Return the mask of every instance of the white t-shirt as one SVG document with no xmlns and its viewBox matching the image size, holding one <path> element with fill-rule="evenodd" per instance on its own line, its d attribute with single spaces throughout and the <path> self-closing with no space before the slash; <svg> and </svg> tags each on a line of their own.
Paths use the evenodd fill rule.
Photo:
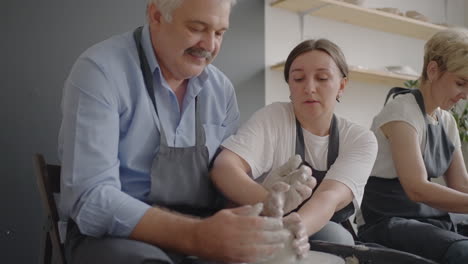
<svg viewBox="0 0 468 264">
<path fill-rule="evenodd" d="M 402 121 L 407 123 L 416 130 L 422 154 L 424 152 L 426 137 L 426 125 L 425 120 L 415 98 L 412 94 L 404 94 L 396 97 L 388 103 L 374 119 L 371 128 L 377 139 L 379 147 L 376 161 L 371 174 L 373 176 L 390 179 L 397 178 L 396 170 L 393 162 L 391 150 L 388 140 L 380 129 L 385 124 L 394 121 Z M 455 120 L 449 112 L 438 108 L 435 113 L 440 119 L 438 121 L 426 114 L 430 123 L 436 124 L 440 121 L 446 131 L 447 135 L 456 148 L 460 148 L 461 146 L 458 130 Z"/>
<path fill-rule="evenodd" d="M 237 134 L 233 135 L 223 142 L 222 146 L 232 151 L 241 157 L 250 165 L 254 179 L 279 167 L 289 160 L 295 153 L 296 137 L 296 124 L 292 103 L 274 103 L 259 110 L 238 130 Z M 377 151 L 377 141 L 371 131 L 337 116 L 340 143 L 338 157 L 326 175 L 324 179 L 333 179 L 346 185 L 353 193 L 355 207 L 359 206 L 362 200 L 364 188 L 375 160 Z M 317 136 L 303 129 L 305 148 L 305 159 L 315 170 L 327 171 L 328 136 Z"/>
</svg>

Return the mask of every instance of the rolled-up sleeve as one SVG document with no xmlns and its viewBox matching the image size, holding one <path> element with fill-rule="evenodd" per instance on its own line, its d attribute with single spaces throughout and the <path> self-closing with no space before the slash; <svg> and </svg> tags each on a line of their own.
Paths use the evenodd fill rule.
<svg viewBox="0 0 468 264">
<path fill-rule="evenodd" d="M 85 57 L 77 60 L 65 85 L 62 106 L 63 119 L 59 139 L 59 154 L 62 164 L 62 180 L 60 206 L 61 213 L 66 217 L 72 218 L 77 224 L 80 230 L 84 234 L 97 237 L 106 234 L 123 237 L 128 236 L 149 207 L 147 204 L 125 193 L 121 189 L 118 152 L 119 146 L 119 101 L 115 91 L 116 87 L 112 84 L 111 79 L 99 64 Z"/>
</svg>

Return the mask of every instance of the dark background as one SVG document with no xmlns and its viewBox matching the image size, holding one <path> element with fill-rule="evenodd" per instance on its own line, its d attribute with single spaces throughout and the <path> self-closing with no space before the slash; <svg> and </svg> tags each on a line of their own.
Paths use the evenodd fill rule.
<svg viewBox="0 0 468 264">
<path fill-rule="evenodd" d="M 1 91 L 0 104 L 0 150 L 0 263 L 38 263 L 38 258 L 41 230 L 45 217 L 37 188 L 32 166 L 32 154 L 38 152 L 44 154 L 48 162 L 57 162 L 57 139 L 61 118 L 60 106 L 63 84 L 76 58 L 90 46 L 113 35 L 132 30 L 145 22 L 145 1 L 123 0 L 36 1 L 26 0 L 1 0 L 0 5 L 1 49 L 0 66 L 0 87 Z M 264 105 L 265 91 L 264 71 L 265 59 L 264 0 L 238 0 L 238 4 L 234 7 L 231 17 L 231 28 L 226 35 L 222 49 L 214 64 L 227 74 L 236 88 L 241 115 L 241 121 L 245 121 L 253 112 Z"/>
</svg>

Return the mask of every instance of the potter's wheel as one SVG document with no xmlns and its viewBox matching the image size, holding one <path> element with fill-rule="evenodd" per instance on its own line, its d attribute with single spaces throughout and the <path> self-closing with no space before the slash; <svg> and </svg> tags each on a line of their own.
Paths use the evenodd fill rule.
<svg viewBox="0 0 468 264">
<path fill-rule="evenodd" d="M 345 264 L 345 260 L 343 258 L 330 254 L 322 252 L 314 251 L 310 251 L 310 252 L 306 258 L 296 262 L 298 263 L 296 264 L 319 264 L 317 263 L 324 264 Z"/>
<path fill-rule="evenodd" d="M 301 260 L 297 260 L 295 254 L 278 254 L 267 260 L 260 262 L 254 264 L 345 264 L 345 260 L 342 258 L 332 254 L 316 251 L 310 251 L 307 257 Z"/>
</svg>

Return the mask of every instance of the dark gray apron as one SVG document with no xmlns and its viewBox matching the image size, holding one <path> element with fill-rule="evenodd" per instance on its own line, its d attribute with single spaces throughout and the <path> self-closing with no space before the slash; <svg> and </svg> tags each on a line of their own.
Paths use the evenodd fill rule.
<svg viewBox="0 0 468 264">
<path fill-rule="evenodd" d="M 195 146 L 189 147 L 172 147 L 168 146 L 164 129 L 159 119 L 157 107 L 154 92 L 152 73 L 147 62 L 141 43 L 142 28 L 140 27 L 134 31 L 134 38 L 136 42 L 145 84 L 158 118 L 160 134 L 160 142 L 159 151 L 153 161 L 151 169 L 151 190 L 147 201 L 158 206 L 170 209 L 181 213 L 203 217 L 211 215 L 222 207 L 223 200 L 221 195 L 215 188 L 209 176 L 209 154 L 208 149 L 205 145 L 206 140 L 204 131 L 200 117 L 198 95 L 195 99 L 195 110 L 196 142 Z"/>
<path fill-rule="evenodd" d="M 337 120 L 334 114 L 330 125 L 329 141 L 327 159 L 327 171 L 320 171 L 313 168 L 305 160 L 305 146 L 302 128 L 298 120 L 296 118 L 296 142 L 295 153 L 301 156 L 304 164 L 308 166 L 312 169 L 312 176 L 316 178 L 317 184 L 313 191 L 315 191 L 322 182 L 325 177 L 327 172 L 337 159 L 339 150 L 339 132 L 337 126 Z M 338 211 L 332 216 L 331 221 L 338 223 L 341 223 L 347 220 L 354 212 L 354 206 L 352 202 L 345 207 Z M 310 197 L 302 203 L 295 211 L 298 211 L 310 198 Z"/>
<path fill-rule="evenodd" d="M 365 224 L 360 230 L 360 236 L 364 241 L 382 243 L 378 241 L 368 241 L 380 235 L 378 230 L 385 232 L 392 232 L 393 237 L 399 237 L 400 243 L 394 238 L 392 243 L 414 245 L 419 244 L 415 241 L 429 234 L 418 234 L 417 230 L 422 230 L 412 226 L 420 222 L 430 224 L 449 231 L 455 231 L 455 227 L 452 222 L 448 213 L 418 202 L 414 202 L 408 198 L 398 178 L 394 179 L 387 179 L 371 176 L 366 184 L 361 209 Z M 423 156 L 425 166 L 429 180 L 443 176 L 450 165 L 455 147 L 449 139 L 443 126 L 440 122 L 435 125 L 430 123 L 427 118 L 422 95 L 419 89 L 407 89 L 398 87 L 390 90 L 385 101 L 385 104 L 389 97 L 407 93 L 413 94 L 426 121 L 426 138 Z M 437 237 L 437 241 L 427 241 L 427 249 L 418 249 L 420 255 L 436 259 L 443 255 L 450 244 L 465 238 L 454 232 L 444 232 L 444 237 Z M 414 244 L 410 241 L 415 238 Z M 441 120 L 439 115 L 437 120 Z M 408 250 L 403 248 L 399 250 Z"/>
</svg>

